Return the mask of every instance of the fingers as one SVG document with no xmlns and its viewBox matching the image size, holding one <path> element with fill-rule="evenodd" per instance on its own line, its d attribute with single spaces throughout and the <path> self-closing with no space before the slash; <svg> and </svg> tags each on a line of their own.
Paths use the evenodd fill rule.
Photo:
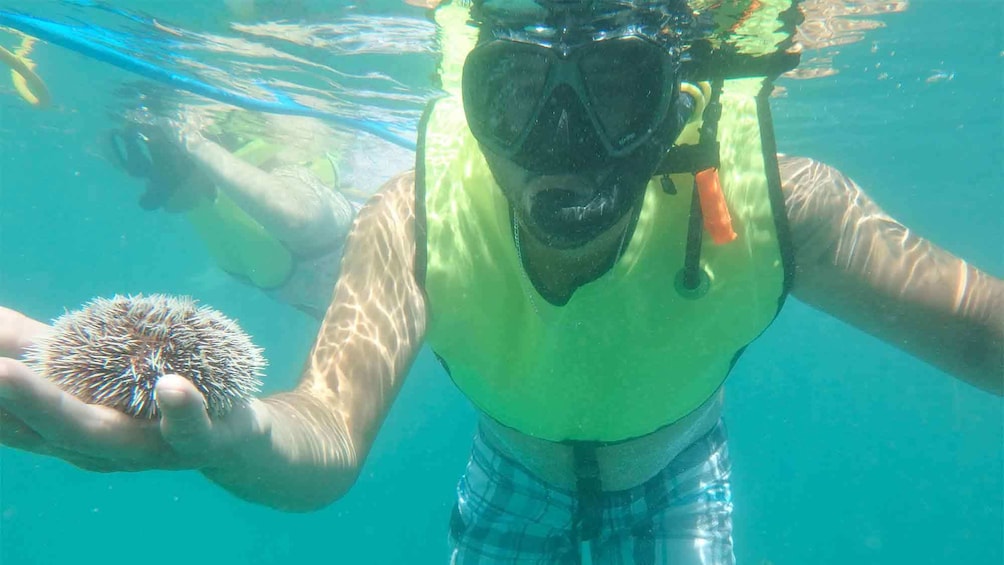
<svg viewBox="0 0 1004 565">
<path fill-rule="evenodd" d="M 15 417 L 4 411 L 0 411 L 0 444 L 20 450 L 33 452 L 38 454 L 55 456 L 85 470 L 97 472 L 105 472 L 127 470 L 121 463 L 85 456 L 63 450 L 51 448 L 44 438 Z"/>
<path fill-rule="evenodd" d="M 157 404 L 161 412 L 160 429 L 164 440 L 183 458 L 203 458 L 212 446 L 212 423 L 207 412 L 204 398 L 191 381 L 176 375 L 165 375 L 158 380 L 155 391 Z"/>
<path fill-rule="evenodd" d="M 0 407 L 39 434 L 46 437 L 61 437 L 71 442 L 78 441 L 79 430 L 75 429 L 71 422 L 81 419 L 88 406 L 59 389 L 56 385 L 32 373 L 24 364 L 12 359 L 0 358 Z"/>
<path fill-rule="evenodd" d="M 16 311 L 0 306 L 0 356 L 7 357 L 18 357 L 23 354 L 25 348 L 50 330 L 49 326 L 28 317 Z"/>
<path fill-rule="evenodd" d="M 87 404 L 59 389 L 56 385 L 33 373 L 23 363 L 7 358 L 0 358 L 0 409 L 12 427 L 0 436 L 4 443 L 11 446 L 60 457 L 74 463 L 78 460 L 92 459 L 121 470 L 141 468 L 176 468 L 182 463 L 174 452 L 165 444 L 155 423 L 138 420 L 110 408 Z"/>
<path fill-rule="evenodd" d="M 100 471 L 124 471 L 156 468 L 163 469 L 198 468 L 228 457 L 225 453 L 235 445 L 244 445 L 249 437 L 262 435 L 254 410 L 238 410 L 216 429 L 207 412 L 203 396 L 189 380 L 175 375 L 164 376 L 156 383 L 155 398 L 162 415 L 159 422 L 137 419 L 108 407 L 87 404 L 67 393 L 14 359 L 0 357 L 0 444 L 60 458 L 85 469 Z"/>
</svg>

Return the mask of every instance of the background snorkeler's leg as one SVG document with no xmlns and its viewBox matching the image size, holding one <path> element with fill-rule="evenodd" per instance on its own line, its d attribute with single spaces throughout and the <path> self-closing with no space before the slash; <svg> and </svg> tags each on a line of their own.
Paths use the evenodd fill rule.
<svg viewBox="0 0 1004 565">
<path fill-rule="evenodd" d="M 609 519 L 615 526 L 594 545 L 594 562 L 609 565 L 735 565 L 732 538 L 732 509 L 730 479 L 731 467 L 724 424 L 720 424 L 677 456 L 669 466 L 646 483 L 628 491 L 611 495 L 607 511 Z"/>
<path fill-rule="evenodd" d="M 312 226 L 303 226 L 298 247 L 296 241 L 287 242 L 295 253 L 305 255 L 328 252 L 333 248 L 340 247 L 347 237 L 359 208 L 335 187 L 324 186 L 314 173 L 303 166 L 296 165 L 278 168 L 272 171 L 271 175 L 279 180 L 285 187 L 280 194 L 293 195 L 312 209 L 318 218 Z"/>
</svg>

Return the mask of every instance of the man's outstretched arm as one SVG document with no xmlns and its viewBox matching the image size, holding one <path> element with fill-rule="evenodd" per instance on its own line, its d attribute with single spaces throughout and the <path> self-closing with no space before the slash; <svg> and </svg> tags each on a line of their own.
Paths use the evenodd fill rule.
<svg viewBox="0 0 1004 565">
<path fill-rule="evenodd" d="M 975 386 L 999 395 L 1004 394 L 1004 283 L 930 243 L 885 214 L 852 180 L 833 168 L 808 159 L 780 157 L 781 174 L 795 254 L 796 273 L 793 294 L 801 300 L 855 326 Z"/>
<path fill-rule="evenodd" d="M 297 389 L 240 406 L 220 419 L 209 419 L 202 396 L 190 381 L 176 375 L 163 376 L 156 385 L 156 400 L 162 416 L 159 421 L 140 420 L 104 406 L 89 405 L 64 392 L 16 359 L 48 327 L 13 311 L 0 307 L 0 444 L 59 458 L 91 471 L 134 471 L 152 469 L 195 469 L 242 498 L 286 510 L 302 511 L 320 508 L 341 496 L 352 484 L 419 348 L 425 329 L 425 302 L 414 276 L 414 177 L 409 174 L 394 179 L 361 211 L 348 242 L 343 262 L 343 273 Z"/>
</svg>

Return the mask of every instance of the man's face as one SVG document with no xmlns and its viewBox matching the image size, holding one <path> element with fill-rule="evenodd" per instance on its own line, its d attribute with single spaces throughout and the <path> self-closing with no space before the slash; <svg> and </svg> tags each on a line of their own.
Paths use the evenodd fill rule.
<svg viewBox="0 0 1004 565">
<path fill-rule="evenodd" d="M 677 60 L 665 47 L 647 37 L 628 32 L 614 37 L 582 39 L 566 48 L 486 33 L 465 61 L 463 86 L 465 114 L 493 175 L 523 226 L 537 239 L 554 248 L 570 249 L 585 245 L 615 225 L 639 203 L 650 178 L 680 128 L 676 113 L 670 111 L 677 97 Z"/>
</svg>

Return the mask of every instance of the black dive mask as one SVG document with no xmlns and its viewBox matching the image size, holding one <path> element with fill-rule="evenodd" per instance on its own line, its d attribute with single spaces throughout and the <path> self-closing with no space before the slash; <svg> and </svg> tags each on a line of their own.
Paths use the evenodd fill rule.
<svg viewBox="0 0 1004 565">
<path fill-rule="evenodd" d="M 631 154 L 662 129 L 678 92 L 678 60 L 662 46 L 642 36 L 630 34 L 612 38 L 606 37 L 571 48 L 566 45 L 546 46 L 513 39 L 493 39 L 477 45 L 465 60 L 463 79 L 464 108 L 473 135 L 482 145 L 530 170 L 544 174 L 566 173 L 591 168 L 606 161 Z"/>
<path fill-rule="evenodd" d="M 687 118 L 677 111 L 680 66 L 678 53 L 629 26 L 616 33 L 561 34 L 561 41 L 546 41 L 525 32 L 493 28 L 488 31 L 489 37 L 473 49 L 465 61 L 462 88 L 465 112 L 472 133 L 490 157 L 499 157 L 530 173 L 530 178 L 518 188 L 519 194 L 500 177 L 498 159 L 488 159 L 497 180 L 536 236 L 560 248 L 580 245 L 609 228 L 639 201 L 647 182 Z"/>
</svg>

